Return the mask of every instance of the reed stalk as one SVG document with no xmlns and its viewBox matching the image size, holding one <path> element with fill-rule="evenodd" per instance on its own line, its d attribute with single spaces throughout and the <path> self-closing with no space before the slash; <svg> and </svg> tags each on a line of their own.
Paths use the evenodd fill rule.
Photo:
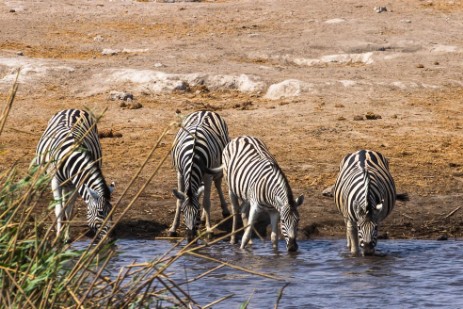
<svg viewBox="0 0 463 309">
<path fill-rule="evenodd" d="M 114 246 L 107 242 L 107 234 L 99 243 L 95 237 L 86 248 L 78 250 L 72 245 L 65 244 L 62 236 L 55 236 L 53 230 L 57 219 L 50 224 L 50 218 L 54 218 L 53 203 L 45 216 L 37 216 L 44 194 L 49 188 L 50 177 L 46 173 L 49 165 L 43 167 L 31 166 L 27 177 L 19 178 L 15 165 L 6 171 L 0 172 L 0 308 L 7 308 L 96 308 L 146 308 L 150 307 L 160 308 L 164 302 L 171 306 L 190 308 L 201 308 L 184 287 L 224 267 L 228 267 L 254 275 L 277 280 L 282 278 L 257 272 L 209 257 L 206 253 L 196 252 L 223 240 L 230 234 L 198 246 L 196 241 L 204 237 L 205 232 L 199 234 L 195 241 L 181 247 L 181 239 L 163 254 L 146 263 L 133 263 L 108 276 L 107 268 L 116 253 Z M 215 262 L 217 266 L 189 280 L 179 283 L 171 278 L 172 265 L 186 256 L 191 256 Z M 121 201 L 154 154 L 171 129 L 181 127 L 179 121 L 174 121 L 166 127 L 139 169 L 134 175 L 113 208 L 112 212 L 120 206 Z M 122 210 L 111 228 L 110 232 L 135 204 L 142 193 L 158 173 L 170 153 L 170 148 L 161 158 L 150 176 Z M 19 71 L 0 119 L 0 135 L 3 130 L 18 89 Z M 213 301 L 203 307 L 209 308 L 233 296 L 230 294 Z M 213 228 L 223 223 L 229 217 L 218 223 Z"/>
</svg>

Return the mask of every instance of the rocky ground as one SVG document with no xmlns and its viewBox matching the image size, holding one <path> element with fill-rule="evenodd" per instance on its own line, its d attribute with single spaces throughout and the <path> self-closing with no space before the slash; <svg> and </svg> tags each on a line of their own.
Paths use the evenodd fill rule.
<svg viewBox="0 0 463 309">
<path fill-rule="evenodd" d="M 396 0 L 384 2 L 359 1 L 273 1 L 227 0 L 195 2 L 108 0 L 84 1 L 0 1 L 0 101 L 5 102 L 17 68 L 21 68 L 19 91 L 0 140 L 0 172 L 15 166 L 24 174 L 34 154 L 37 142 L 50 117 L 59 110 L 67 108 L 89 108 L 98 114 L 105 112 L 98 129 L 110 136 L 102 139 L 105 177 L 117 184 L 114 199 L 117 218 L 149 180 L 158 163 L 169 151 L 176 129 L 171 129 L 133 184 L 126 190 L 162 132 L 176 119 L 176 111 L 185 114 L 201 109 L 216 110 L 227 120 L 232 137 L 245 134 L 257 136 L 266 142 L 288 176 L 295 194 L 303 193 L 306 198 L 301 210 L 300 238 L 341 237 L 344 232 L 343 221 L 332 200 L 321 196 L 322 190 L 334 182 L 341 158 L 346 154 L 362 148 L 377 150 L 387 156 L 399 192 L 409 192 L 410 202 L 397 204 L 393 214 L 381 225 L 380 234 L 392 238 L 461 238 L 463 233 L 463 156 L 463 119 L 462 108 L 463 86 L 463 5 L 461 1 L 420 1 Z M 117 230 L 120 237 L 161 237 L 173 218 L 175 200 L 170 191 L 176 186 L 176 176 L 168 158 L 124 216 Z M 74 226 L 83 226 L 85 207 L 80 201 Z M 213 195 L 213 216 L 215 223 L 221 218 L 218 197 Z M 38 215 L 45 214 L 48 202 L 44 199 Z M 117 96 L 121 92 L 131 93 L 133 98 Z"/>
</svg>

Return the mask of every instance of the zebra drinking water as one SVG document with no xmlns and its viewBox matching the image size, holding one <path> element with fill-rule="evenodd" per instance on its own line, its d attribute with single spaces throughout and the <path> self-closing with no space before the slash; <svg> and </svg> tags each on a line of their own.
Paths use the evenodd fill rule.
<svg viewBox="0 0 463 309">
<path fill-rule="evenodd" d="M 57 218 L 57 235 L 61 233 L 63 216 L 65 216 L 67 221 L 71 220 L 73 205 L 77 196 L 75 193 L 76 189 L 87 205 L 87 218 L 89 227 L 96 233 L 99 229 L 111 210 L 110 197 L 114 184 L 108 187 L 101 171 L 102 163 L 102 151 L 97 131 L 96 120 L 86 111 L 74 109 L 68 109 L 59 112 L 52 117 L 37 146 L 35 161 L 37 165 L 47 166 L 47 173 L 52 176 L 51 185 L 56 204 L 55 211 Z M 98 240 L 105 236 L 110 227 L 110 222 L 107 223 L 98 235 Z M 64 237 L 69 242 L 69 224 L 67 224 Z"/>
<path fill-rule="evenodd" d="M 389 165 L 387 159 L 380 153 L 368 150 L 361 150 L 348 155 L 341 161 L 340 170 L 332 192 L 334 196 L 335 203 L 337 207 L 343 215 L 346 226 L 347 245 L 353 254 L 359 254 L 359 244 L 363 255 L 370 255 L 374 254 L 377 241 L 379 223 L 385 219 L 392 211 L 396 200 L 403 201 L 407 201 L 409 196 L 405 193 L 401 194 L 396 194 L 396 190 L 394 182 L 389 170 Z"/>
<path fill-rule="evenodd" d="M 222 214 L 225 218 L 230 215 L 221 187 L 222 179 L 222 175 L 211 175 L 206 173 L 206 170 L 221 165 L 221 155 L 224 147 L 229 141 L 228 128 L 224 120 L 219 114 L 209 111 L 199 111 L 191 114 L 183 120 L 182 125 L 174 141 L 172 153 L 172 161 L 177 173 L 178 183 L 178 189 L 174 189 L 173 192 L 177 199 L 176 211 L 173 223 L 169 231 L 169 235 L 174 236 L 179 225 L 180 217 L 180 212 L 183 211 L 185 224 L 187 228 L 187 238 L 189 242 L 195 237 L 197 228 L 196 223 L 199 216 L 200 207 L 199 200 L 201 194 L 203 194 L 203 217 L 205 217 L 206 229 L 207 233 L 212 233 L 210 221 L 210 203 L 211 185 L 213 180 L 218 192 L 222 210 Z"/>
<path fill-rule="evenodd" d="M 236 242 L 235 234 L 237 222 L 236 216 L 239 212 L 240 200 L 243 208 L 242 213 L 243 223 L 246 228 L 241 243 L 241 248 L 245 248 L 251 237 L 252 228 L 258 213 L 264 211 L 269 212 L 272 228 L 271 239 L 273 247 L 277 249 L 278 233 L 278 224 L 281 220 L 281 230 L 286 242 L 288 251 L 297 251 L 298 247 L 296 240 L 299 217 L 297 209 L 303 202 L 304 196 L 300 196 L 295 200 L 287 178 L 263 142 L 256 138 L 248 136 L 242 136 L 232 140 L 225 148 L 223 152 L 223 167 L 228 183 L 230 196 L 233 207 L 233 222 L 231 244 Z M 249 218 L 247 211 L 249 207 Z"/>
</svg>

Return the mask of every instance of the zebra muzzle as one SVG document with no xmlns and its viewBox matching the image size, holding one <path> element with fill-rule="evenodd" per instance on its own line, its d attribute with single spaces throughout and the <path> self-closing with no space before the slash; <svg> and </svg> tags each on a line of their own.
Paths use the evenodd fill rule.
<svg viewBox="0 0 463 309">
<path fill-rule="evenodd" d="M 361 241 L 360 246 L 362 250 L 363 255 L 366 256 L 374 255 L 375 251 L 375 244 L 372 242 L 366 243 Z"/>
<path fill-rule="evenodd" d="M 290 238 L 287 244 L 287 251 L 290 252 L 294 252 L 298 250 L 298 246 L 296 240 L 297 239 L 292 238 L 291 240 Z"/>
</svg>

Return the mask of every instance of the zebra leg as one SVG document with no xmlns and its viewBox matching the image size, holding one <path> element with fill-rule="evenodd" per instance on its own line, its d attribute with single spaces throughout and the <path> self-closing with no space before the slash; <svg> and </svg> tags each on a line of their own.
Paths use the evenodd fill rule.
<svg viewBox="0 0 463 309">
<path fill-rule="evenodd" d="M 176 231 L 180 223 L 181 207 L 183 201 L 177 198 L 176 205 L 176 209 L 174 219 L 171 227 L 168 232 L 169 237 L 174 237 L 178 236 Z M 185 189 L 183 177 L 181 173 L 177 172 L 178 184 L 178 191 L 183 193 Z"/>
<path fill-rule="evenodd" d="M 64 213 L 66 220 L 66 222 L 64 238 L 66 242 L 70 242 L 70 224 L 73 214 L 73 206 L 77 197 L 76 191 L 74 190 L 70 187 L 64 187 L 62 191 L 63 193 L 63 197 Z"/>
<path fill-rule="evenodd" d="M 60 233 L 62 228 L 62 222 L 64 213 L 63 212 L 63 204 L 62 193 L 62 189 L 58 180 L 57 177 L 53 177 L 51 184 L 52 189 L 55 203 L 55 213 L 57 220 L 57 226 L 56 230 L 57 234 L 58 237 Z"/>
<path fill-rule="evenodd" d="M 230 212 L 228 208 L 226 200 L 225 200 L 221 184 L 222 184 L 222 175 L 214 177 L 214 184 L 218 193 L 220 199 L 220 203 L 222 211 L 222 217 L 225 218 L 229 216 L 230 216 Z"/>
<path fill-rule="evenodd" d="M 237 221 L 237 217 L 239 213 L 239 202 L 238 198 L 235 194 L 230 191 L 229 190 L 229 195 L 231 200 L 232 206 L 233 215 L 232 224 L 231 240 L 230 241 L 231 244 L 237 244 L 236 239 Z"/>
<path fill-rule="evenodd" d="M 248 220 L 250 208 L 250 203 L 247 201 L 243 201 L 243 202 L 241 205 L 241 215 L 243 224 L 243 228 L 244 226 L 246 228 L 248 225 L 249 220 Z M 251 244 L 253 243 L 252 238 L 251 238 L 248 243 Z"/>
<path fill-rule="evenodd" d="M 356 255 L 359 252 L 358 247 L 358 233 L 356 224 L 347 219 L 346 220 L 346 227 L 347 245 L 350 249 L 351 253 Z"/>
<path fill-rule="evenodd" d="M 251 238 L 252 230 L 257 212 L 257 210 L 258 206 L 256 202 L 251 202 L 250 207 L 248 222 L 248 226 L 245 228 L 245 232 L 243 236 L 241 245 L 241 249 L 244 249 L 246 245 L 247 245 Z"/>
<path fill-rule="evenodd" d="M 279 235 L 278 224 L 280 220 L 280 217 L 278 212 L 270 212 L 270 218 L 272 231 L 271 232 L 271 238 L 272 246 L 274 249 L 278 249 L 278 243 Z"/>
<path fill-rule="evenodd" d="M 203 178 L 204 183 L 203 202 L 203 214 L 205 214 L 205 220 L 206 232 L 208 236 L 212 236 L 213 232 L 211 228 L 210 217 L 210 209 L 211 205 L 210 198 L 211 193 L 212 177 L 211 175 L 205 175 Z"/>
</svg>

